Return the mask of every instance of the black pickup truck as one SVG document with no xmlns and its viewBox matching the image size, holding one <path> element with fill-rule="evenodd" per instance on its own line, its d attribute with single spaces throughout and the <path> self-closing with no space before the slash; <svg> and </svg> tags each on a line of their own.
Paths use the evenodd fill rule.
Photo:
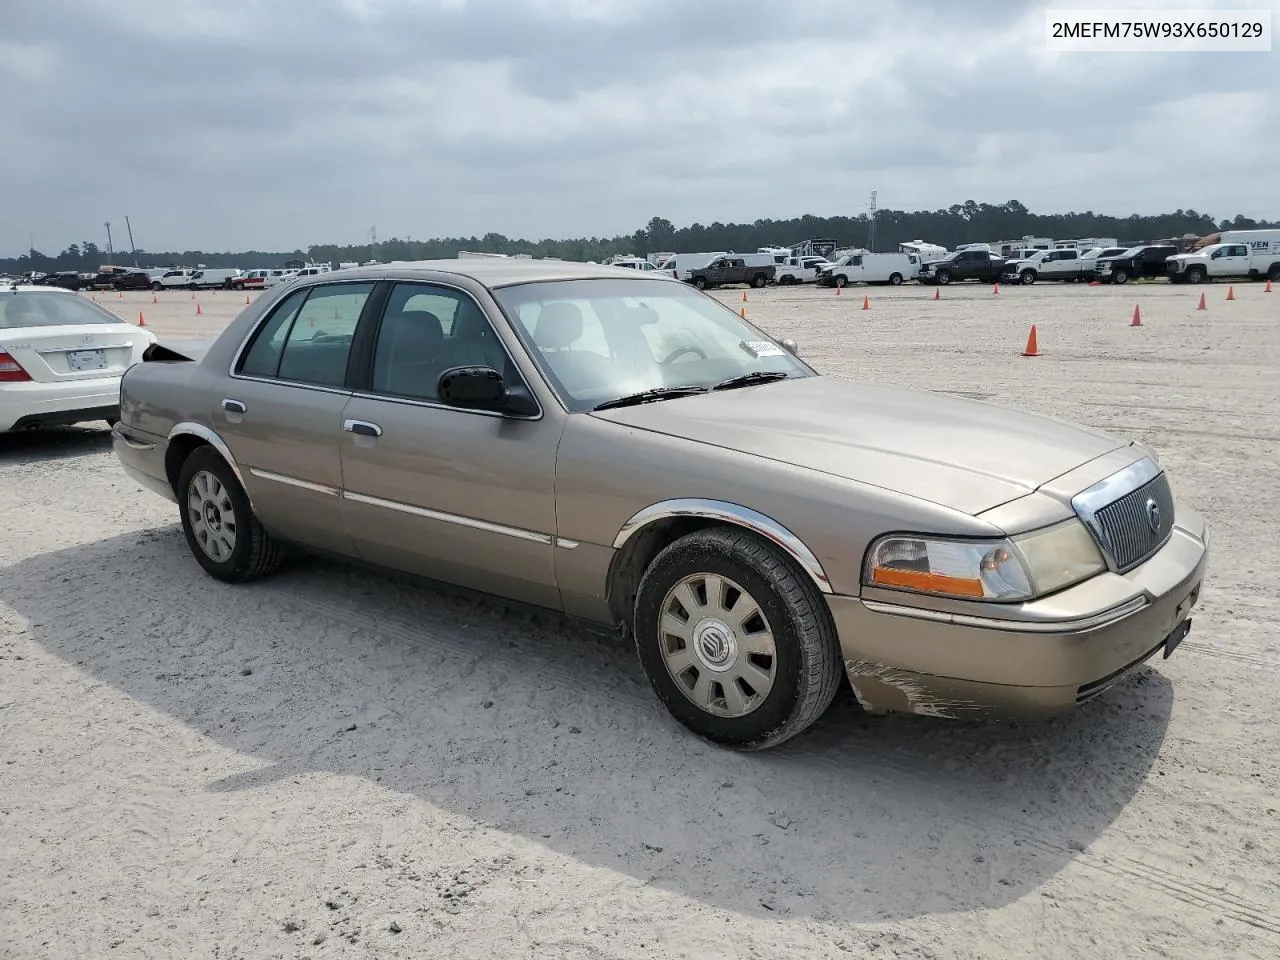
<svg viewBox="0 0 1280 960">
<path fill-rule="evenodd" d="M 1099 257 L 1096 263 L 1096 279 L 1101 282 L 1123 284 L 1133 279 L 1165 277 L 1167 273 L 1167 258 L 1178 253 L 1177 247 L 1170 245 L 1143 245 L 1130 248 L 1117 256 Z"/>
<path fill-rule="evenodd" d="M 965 250 L 953 252 L 940 260 L 924 263 L 918 278 L 921 283 L 944 285 L 961 280 L 980 280 L 994 284 L 999 281 L 1004 270 L 1006 259 L 986 250 Z"/>
<path fill-rule="evenodd" d="M 748 266 L 742 258 L 732 257 L 717 257 L 704 266 L 691 271 L 688 281 L 700 290 L 733 284 L 746 284 L 761 289 L 774 279 L 776 268 L 773 264 L 765 266 Z"/>
</svg>

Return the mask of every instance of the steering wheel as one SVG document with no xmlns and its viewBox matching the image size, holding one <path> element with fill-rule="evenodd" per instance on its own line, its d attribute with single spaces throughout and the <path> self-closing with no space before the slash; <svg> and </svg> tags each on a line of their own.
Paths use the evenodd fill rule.
<svg viewBox="0 0 1280 960">
<path fill-rule="evenodd" d="M 678 348 L 664 359 L 659 361 L 660 365 L 668 365 L 673 362 L 676 358 L 688 353 L 696 354 L 700 358 L 704 360 L 708 359 L 707 355 L 699 348 L 695 346 L 683 346 Z"/>
</svg>

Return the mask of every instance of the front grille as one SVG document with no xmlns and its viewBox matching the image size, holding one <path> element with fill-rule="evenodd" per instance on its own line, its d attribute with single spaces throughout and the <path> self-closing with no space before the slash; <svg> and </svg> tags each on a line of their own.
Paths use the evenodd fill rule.
<svg viewBox="0 0 1280 960">
<path fill-rule="evenodd" d="M 1096 511 L 1092 524 L 1093 530 L 1117 569 L 1124 571 L 1144 561 L 1159 549 L 1171 535 L 1174 521 L 1174 504 L 1166 475 L 1162 472 L 1150 481 Z"/>
</svg>

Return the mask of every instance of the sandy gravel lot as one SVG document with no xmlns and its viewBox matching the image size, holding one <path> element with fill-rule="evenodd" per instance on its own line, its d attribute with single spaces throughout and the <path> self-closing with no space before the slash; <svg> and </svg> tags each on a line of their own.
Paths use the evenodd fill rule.
<svg viewBox="0 0 1280 960">
<path fill-rule="evenodd" d="M 105 431 L 91 427 L 0 439 L 0 950 L 3 958 L 542 957 L 827 958 L 1273 958 L 1280 955 L 1280 544 L 1280 295 L 1247 285 L 1207 287 L 1209 310 L 1195 311 L 1199 288 L 984 287 L 874 289 L 866 312 L 860 291 L 752 290 L 747 315 L 777 335 L 792 336 L 823 372 L 979 396 L 1143 438 L 1162 451 L 1179 496 L 1208 514 L 1215 554 L 1192 636 L 1177 652 L 1071 716 L 1040 724 L 995 726 L 860 714 L 847 693 L 811 733 L 765 755 L 740 756 L 697 742 L 665 716 L 627 647 L 556 618 L 317 561 L 248 587 L 224 587 L 204 575 L 188 554 L 171 505 L 141 490 L 118 470 Z M 98 295 L 104 304 L 170 338 L 207 339 L 244 306 L 242 294 L 200 294 L 201 317 L 187 293 Z M 1019 356 L 1033 321 L 1044 356 Z M 1128 326 L 1136 302 L 1145 324 Z M 718 294 L 742 307 L 739 290 Z"/>
</svg>

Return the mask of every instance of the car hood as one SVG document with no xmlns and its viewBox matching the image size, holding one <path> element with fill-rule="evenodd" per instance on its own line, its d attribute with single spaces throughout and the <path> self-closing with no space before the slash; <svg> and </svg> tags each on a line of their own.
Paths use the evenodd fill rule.
<svg viewBox="0 0 1280 960">
<path fill-rule="evenodd" d="M 802 467 L 899 492 L 974 515 L 1030 493 L 1043 484 L 1129 442 L 1051 419 L 941 393 L 867 384 L 838 377 L 817 376 L 597 412 L 592 415 L 622 425 L 669 435 Z"/>
</svg>

